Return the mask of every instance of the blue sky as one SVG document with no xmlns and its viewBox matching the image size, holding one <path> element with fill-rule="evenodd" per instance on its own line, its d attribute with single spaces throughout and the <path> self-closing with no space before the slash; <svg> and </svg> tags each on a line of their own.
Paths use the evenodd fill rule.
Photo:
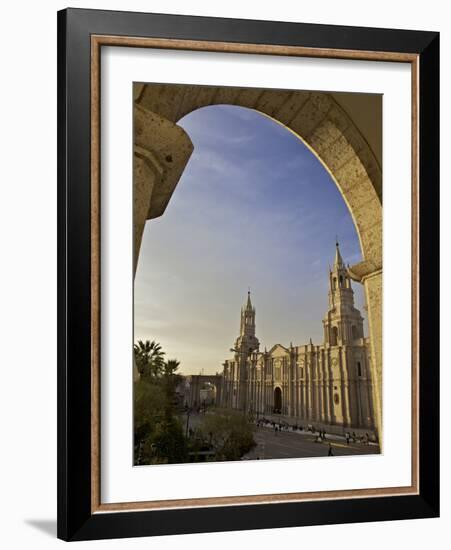
<svg viewBox="0 0 451 550">
<path fill-rule="evenodd" d="M 135 339 L 155 339 L 161 343 L 169 358 L 178 358 L 184 373 L 213 373 L 220 370 L 239 331 L 239 314 L 249 286 L 256 311 L 257 336 L 263 349 L 276 343 L 302 345 L 312 338 L 319 345 L 323 338 L 322 319 L 327 309 L 328 269 L 334 257 L 336 235 L 345 261 L 352 264 L 362 260 L 357 234 L 349 212 L 338 190 L 326 170 L 300 139 L 276 122 L 252 110 L 230 106 L 209 106 L 189 114 L 179 122 L 193 141 L 194 151 L 163 216 L 146 223 L 135 281 Z M 365 317 L 362 288 L 354 283 L 356 305 Z"/>
</svg>

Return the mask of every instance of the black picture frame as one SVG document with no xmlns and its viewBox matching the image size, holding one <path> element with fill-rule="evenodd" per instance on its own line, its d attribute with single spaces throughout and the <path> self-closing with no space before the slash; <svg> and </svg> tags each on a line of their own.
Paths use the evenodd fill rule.
<svg viewBox="0 0 451 550">
<path fill-rule="evenodd" d="M 79 9 L 68 9 L 58 12 L 58 537 L 65 540 L 79 540 L 206 532 L 435 517 L 439 516 L 439 33 L 431 32 L 168 15 Z M 91 38 L 93 34 L 275 45 L 342 50 L 409 53 L 419 55 L 419 97 L 419 305 L 419 494 L 415 495 L 317 501 L 102 513 L 92 513 L 91 504 L 91 228 L 91 119 L 90 114 Z"/>
</svg>

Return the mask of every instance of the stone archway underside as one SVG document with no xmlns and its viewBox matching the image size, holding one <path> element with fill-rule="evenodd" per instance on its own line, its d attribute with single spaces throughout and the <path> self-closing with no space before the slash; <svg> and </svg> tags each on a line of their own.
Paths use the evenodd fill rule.
<svg viewBox="0 0 451 550">
<path fill-rule="evenodd" d="M 226 104 L 254 109 L 278 121 L 299 136 L 313 151 L 329 171 L 341 192 L 353 218 L 361 244 L 363 261 L 350 268 L 351 277 L 365 285 L 371 341 L 372 367 L 376 423 L 380 432 L 381 422 L 382 333 L 382 175 L 380 167 L 367 142 L 351 119 L 329 93 L 320 92 L 182 85 L 158 85 L 134 84 L 134 113 L 135 136 L 134 177 L 135 268 L 145 221 L 162 215 L 194 147 L 183 129 L 175 124 L 185 115 L 199 108 L 211 105 Z"/>
</svg>

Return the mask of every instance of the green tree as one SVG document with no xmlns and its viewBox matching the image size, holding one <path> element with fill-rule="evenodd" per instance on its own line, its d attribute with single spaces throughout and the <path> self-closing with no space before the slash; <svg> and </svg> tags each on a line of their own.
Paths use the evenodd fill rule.
<svg viewBox="0 0 451 550">
<path fill-rule="evenodd" d="M 134 355 L 136 364 L 140 375 L 144 378 L 155 378 L 161 376 L 165 364 L 164 357 L 165 354 L 162 349 L 160 344 L 154 341 L 147 340 L 144 342 L 140 339 L 134 346 Z"/>
<path fill-rule="evenodd" d="M 177 416 L 177 409 L 176 388 L 182 377 L 177 373 L 180 363 L 177 359 L 164 360 L 164 353 L 160 345 L 154 341 L 139 342 L 134 346 L 135 359 L 141 377 L 134 385 L 134 453 L 135 464 L 178 463 L 187 461 L 187 444 L 182 425 Z"/>
<path fill-rule="evenodd" d="M 152 442 L 152 451 L 153 463 L 180 463 L 187 462 L 188 458 L 188 453 L 187 442 L 183 432 L 183 429 L 179 421 L 174 415 L 166 419 L 159 425 Z"/>
<path fill-rule="evenodd" d="M 163 371 L 164 375 L 168 376 L 175 375 L 177 370 L 180 365 L 180 362 L 176 359 L 169 359 L 171 360 L 167 360 L 164 364 Z"/>
<path fill-rule="evenodd" d="M 181 381 L 182 377 L 177 371 L 180 365 L 180 361 L 177 361 L 177 359 L 170 359 L 164 363 L 163 368 L 162 379 L 164 383 L 166 394 L 169 400 L 174 397 L 177 386 Z"/>
<path fill-rule="evenodd" d="M 235 411 L 223 410 L 217 410 L 213 413 L 206 415 L 200 427 L 201 432 L 205 441 L 215 450 L 216 456 L 216 460 L 238 460 L 256 446 L 254 438 L 255 427 L 249 423 L 245 415 Z"/>
<path fill-rule="evenodd" d="M 143 378 L 134 383 L 134 444 L 135 464 L 150 464 L 149 457 L 145 456 L 148 452 L 159 425 L 164 418 L 166 401 L 165 396 L 160 387 L 149 379 Z"/>
</svg>

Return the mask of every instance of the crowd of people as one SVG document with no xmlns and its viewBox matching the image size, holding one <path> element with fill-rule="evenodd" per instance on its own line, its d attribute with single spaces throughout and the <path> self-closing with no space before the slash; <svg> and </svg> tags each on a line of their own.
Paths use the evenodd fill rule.
<svg viewBox="0 0 451 550">
<path fill-rule="evenodd" d="M 274 421 L 273 419 L 269 419 L 262 417 L 256 420 L 257 427 L 262 427 L 271 428 L 275 431 L 281 431 L 304 432 L 309 432 L 313 433 L 316 431 L 313 425 L 308 425 L 305 427 L 302 425 L 294 424 L 290 424 L 282 420 Z"/>
<path fill-rule="evenodd" d="M 319 429 L 310 423 L 305 426 L 298 424 L 289 424 L 288 422 L 281 420 L 276 421 L 272 419 L 261 417 L 256 420 L 256 427 L 272 429 L 276 435 L 281 432 L 308 433 L 316 436 L 315 442 L 322 443 L 328 439 L 328 435 L 324 429 Z M 352 442 L 358 444 L 369 445 L 370 441 L 370 437 L 368 433 L 362 435 L 358 435 L 353 431 L 352 433 L 348 431 L 344 436 L 346 440 L 346 444 L 348 445 Z"/>
<path fill-rule="evenodd" d="M 365 445 L 369 445 L 370 441 L 370 437 L 368 433 L 366 433 L 363 435 L 358 436 L 355 432 L 349 433 L 351 432 L 346 432 L 345 436 L 347 445 L 349 445 L 351 441 L 355 443 L 360 443 Z"/>
</svg>

